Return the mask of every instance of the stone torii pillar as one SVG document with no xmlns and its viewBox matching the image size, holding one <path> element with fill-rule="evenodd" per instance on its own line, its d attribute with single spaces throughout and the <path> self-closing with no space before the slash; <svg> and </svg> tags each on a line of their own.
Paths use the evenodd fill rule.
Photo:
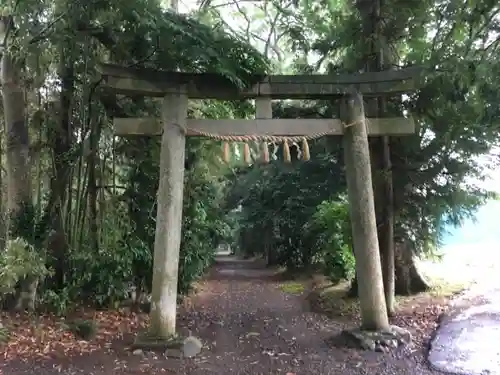
<svg viewBox="0 0 500 375">
<path fill-rule="evenodd" d="M 159 184 L 157 200 L 157 211 L 155 237 L 150 320 L 150 331 L 161 338 L 168 338 L 176 333 L 176 313 L 179 255 L 179 251 L 181 243 L 181 235 L 183 203 L 183 193 L 186 123 L 188 104 L 188 98 L 185 88 L 181 87 L 165 95 L 162 106 L 162 117 L 163 129 L 160 158 Z"/>
<path fill-rule="evenodd" d="M 356 273 L 371 282 L 358 282 L 358 291 L 363 328 L 368 330 L 389 329 L 389 323 L 384 292 L 380 255 L 378 242 L 371 168 L 366 122 L 364 111 L 363 96 L 356 92 L 345 97 L 344 107 L 347 126 L 344 133 L 343 142 L 350 216 L 352 228 L 353 247 L 356 259 Z M 364 256 L 360 255 L 362 250 Z M 376 284 L 374 289 L 372 283 Z"/>
</svg>

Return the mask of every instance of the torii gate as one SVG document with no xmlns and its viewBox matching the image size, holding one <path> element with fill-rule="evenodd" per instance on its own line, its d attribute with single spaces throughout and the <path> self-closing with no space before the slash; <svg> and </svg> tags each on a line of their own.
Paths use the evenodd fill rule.
<svg viewBox="0 0 500 375">
<path fill-rule="evenodd" d="M 162 97 L 163 101 L 161 120 L 148 118 L 142 119 L 114 119 L 115 135 L 162 135 L 159 187 L 154 252 L 154 263 L 150 331 L 158 339 L 168 339 L 175 335 L 178 268 L 181 238 L 185 145 L 185 136 L 215 135 L 224 136 L 256 135 L 290 137 L 318 134 L 343 136 L 349 202 L 355 252 L 361 313 L 364 328 L 384 328 L 388 326 L 382 282 L 381 263 L 378 245 L 368 141 L 368 136 L 413 134 L 416 128 L 412 118 L 371 118 L 365 121 L 363 96 L 393 95 L 411 91 L 416 88 L 415 80 L 421 72 L 419 68 L 344 75 L 273 75 L 262 78 L 256 76 L 251 87 L 241 90 L 226 78 L 218 74 L 166 72 L 149 69 L 124 68 L 116 65 L 103 64 L 99 68 L 105 89 L 124 95 Z M 343 97 L 345 119 L 272 119 L 271 99 L 329 99 Z M 221 100 L 256 99 L 256 120 L 226 119 L 222 120 L 204 119 L 187 119 L 188 99 L 217 99 Z M 373 314 L 373 306 L 381 306 L 384 314 Z M 379 286 L 375 294 L 370 286 L 374 282 Z"/>
</svg>

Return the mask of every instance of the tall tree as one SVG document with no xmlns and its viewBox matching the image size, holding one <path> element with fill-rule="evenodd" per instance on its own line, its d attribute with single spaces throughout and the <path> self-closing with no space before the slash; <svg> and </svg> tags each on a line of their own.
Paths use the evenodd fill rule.
<svg viewBox="0 0 500 375">
<path fill-rule="evenodd" d="M 41 238 L 50 251 L 45 252 L 47 265 L 55 271 L 52 279 L 45 283 L 42 291 L 46 301 L 55 301 L 56 295 L 70 307 L 69 300 L 84 298 L 102 305 L 112 303 L 124 296 L 128 283 L 133 281 L 143 289 L 151 288 L 151 260 L 154 195 L 148 197 L 150 190 L 156 190 L 159 155 L 153 149 L 147 161 L 123 152 L 124 146 L 138 147 L 143 155 L 140 142 L 114 138 L 110 118 L 118 116 L 142 115 L 159 110 L 154 101 L 125 98 L 96 90 L 100 78 L 96 70 L 97 62 L 108 61 L 127 66 L 146 66 L 160 69 L 194 71 L 219 71 L 237 84 L 244 84 L 249 75 L 267 68 L 267 63 L 252 47 L 232 36 L 218 25 L 203 24 L 194 16 L 187 17 L 164 9 L 158 0 L 142 0 L 132 3 L 121 0 L 83 4 L 67 1 L 52 2 L 41 0 L 16 1 L 7 0 L 5 5 L 12 9 L 17 27 L 13 45 L 8 50 L 16 63 L 21 60 L 26 91 L 31 95 L 32 85 L 38 89 L 38 98 L 29 99 L 27 109 L 21 117 L 28 124 L 38 124 L 32 146 L 37 158 L 37 206 L 43 214 L 35 218 L 47 226 L 33 237 Z M 178 285 L 180 294 L 187 292 L 192 281 L 201 276 L 212 260 L 213 250 L 212 242 L 220 236 L 212 233 L 224 220 L 218 217 L 215 187 L 220 181 L 206 182 L 214 175 L 220 176 L 220 167 L 211 163 L 202 167 L 193 162 L 195 172 L 185 178 L 193 188 L 186 191 L 184 230 Z M 247 116 L 245 104 L 203 103 L 198 110 L 217 109 L 205 117 L 231 116 Z M 208 148 L 213 154 L 220 146 L 212 142 Z M 196 204 L 201 198 L 207 203 L 202 208 Z M 135 190 L 136 194 L 131 198 L 125 194 Z M 142 175 L 129 173 L 139 169 Z M 23 100 L 12 100 L 19 106 Z M 197 195 L 193 190 L 205 192 Z"/>
<path fill-rule="evenodd" d="M 370 142 L 372 169 L 372 175 L 377 223 L 377 235 L 382 263 L 383 284 L 387 310 L 390 315 L 394 313 L 395 276 L 394 259 L 394 208 L 390 148 L 390 136 L 371 138 Z M 384 21 L 389 16 L 382 0 L 357 0 L 356 5 L 362 21 L 362 40 L 366 42 L 362 49 L 362 58 L 359 64 L 367 71 L 380 71 L 393 63 L 387 54 L 390 50 L 386 36 L 384 32 Z M 367 114 L 373 117 L 382 117 L 387 115 L 387 101 L 385 97 L 367 100 Z"/>
<path fill-rule="evenodd" d="M 2 16 L 0 20 L 0 38 L 3 42 L 1 61 L 1 75 L 2 93 L 7 150 L 7 213 L 9 220 L 7 227 L 8 238 L 10 231 L 19 229 L 12 226 L 18 216 L 26 214 L 25 210 L 32 202 L 30 163 L 30 149 L 28 127 L 26 120 L 26 106 L 24 86 L 22 80 L 22 67 L 19 59 L 15 59 L 9 50 L 9 34 L 13 31 L 14 25 L 12 16 Z M 30 277 L 27 277 L 21 280 L 17 293 L 15 308 L 19 310 L 26 309 L 34 309 L 35 303 L 37 280 Z"/>
</svg>

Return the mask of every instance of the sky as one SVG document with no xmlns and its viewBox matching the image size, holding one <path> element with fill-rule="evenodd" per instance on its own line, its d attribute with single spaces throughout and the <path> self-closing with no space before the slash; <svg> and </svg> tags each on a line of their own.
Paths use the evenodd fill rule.
<svg viewBox="0 0 500 375">
<path fill-rule="evenodd" d="M 481 187 L 486 189 L 492 191 L 496 192 L 500 194 L 500 167 L 497 167 L 488 171 L 489 179 L 482 181 L 476 181 L 475 183 Z M 497 159 L 497 164 L 500 157 L 500 150 L 496 147 L 489 155 L 485 155 L 478 158 L 477 160 L 487 162 L 491 160 Z"/>
<path fill-rule="evenodd" d="M 482 186 L 486 189 L 493 191 L 494 191 L 500 194 L 500 170 L 497 168 L 496 170 L 492 170 L 490 173 L 491 179 L 479 184 Z"/>
</svg>

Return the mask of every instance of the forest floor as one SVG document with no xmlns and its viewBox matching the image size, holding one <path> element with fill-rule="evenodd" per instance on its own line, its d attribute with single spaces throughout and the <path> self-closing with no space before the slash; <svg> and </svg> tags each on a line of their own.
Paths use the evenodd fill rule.
<svg viewBox="0 0 500 375">
<path fill-rule="evenodd" d="M 136 333 L 147 324 L 147 316 L 124 311 L 79 311 L 77 316 L 96 319 L 99 328 L 96 338 L 90 341 L 79 341 L 65 329 L 64 321 L 53 316 L 28 317 L 3 315 L 0 321 L 11 334 L 6 343 L 0 346 L 0 375 L 106 374 L 184 374 L 188 375 L 217 374 L 287 375 L 372 374 L 424 375 L 438 373 L 429 369 L 425 358 L 429 339 L 436 327 L 439 315 L 446 309 L 448 298 L 441 293 L 432 293 L 398 301 L 398 311 L 391 323 L 410 329 L 414 337 L 414 344 L 410 347 L 394 353 L 387 354 L 347 349 L 337 337 L 343 329 L 359 324 L 359 315 L 356 303 L 344 300 L 338 287 L 332 291 L 337 297 L 323 293 L 316 294 L 320 298 L 306 299 L 310 282 L 287 281 L 276 271 L 264 268 L 259 262 L 238 260 L 230 257 L 221 257 L 207 279 L 199 286 L 198 291 L 180 311 L 178 323 L 182 334 L 189 332 L 201 339 L 205 345 L 201 354 L 193 359 L 168 359 L 161 353 L 135 353 L 128 349 Z M 313 312 L 319 308 L 327 310 L 327 315 Z"/>
</svg>

